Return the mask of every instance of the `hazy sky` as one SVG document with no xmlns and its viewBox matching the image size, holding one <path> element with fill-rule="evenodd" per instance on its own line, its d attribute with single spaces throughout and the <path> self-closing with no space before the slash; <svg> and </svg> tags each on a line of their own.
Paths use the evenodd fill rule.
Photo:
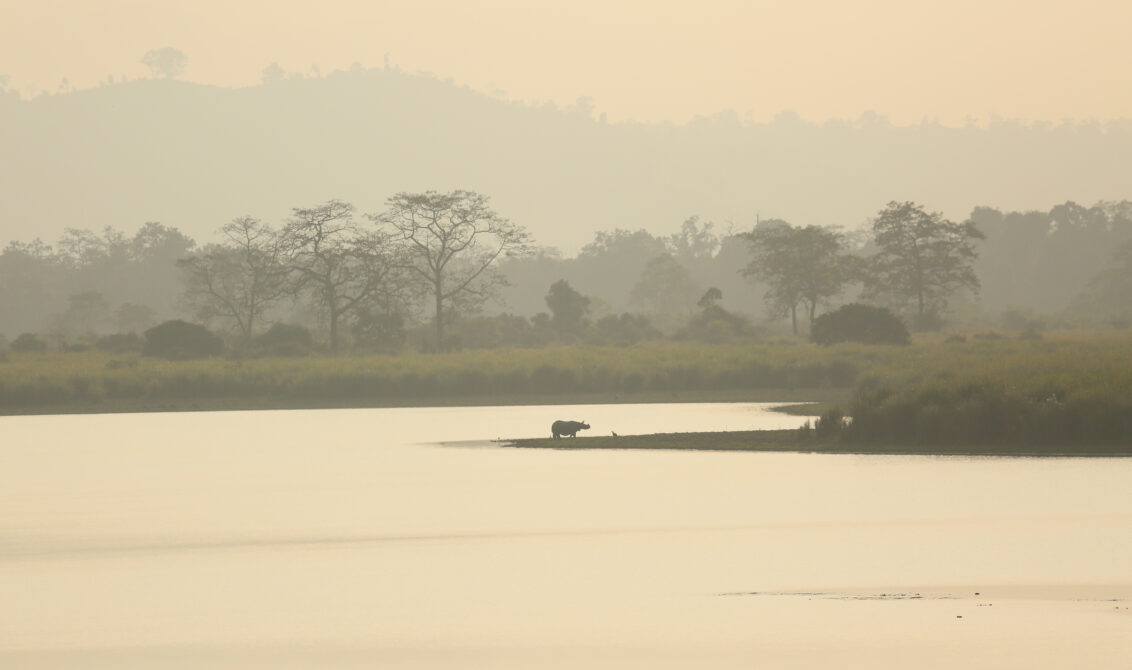
<svg viewBox="0 0 1132 670">
<path fill-rule="evenodd" d="M 854 118 L 872 109 L 902 124 L 933 117 L 951 125 L 992 115 L 1030 120 L 1132 117 L 1132 37 L 1132 1 L 1106 0 L 791 1 L 713 0 L 668 3 L 661 0 L 417 0 L 401 2 L 331 0 L 0 0 L 0 73 L 21 93 L 58 90 L 64 76 L 77 88 L 93 87 L 110 76 L 134 78 L 148 74 L 138 58 L 149 49 L 172 45 L 188 54 L 186 80 L 228 86 L 256 84 L 264 67 L 275 60 L 287 70 L 308 73 L 314 64 L 324 73 L 358 64 L 379 68 L 388 53 L 392 63 L 411 73 L 420 70 L 508 98 L 566 104 L 587 95 L 610 120 L 677 121 L 730 109 L 761 121 L 790 109 L 809 119 Z"/>
</svg>

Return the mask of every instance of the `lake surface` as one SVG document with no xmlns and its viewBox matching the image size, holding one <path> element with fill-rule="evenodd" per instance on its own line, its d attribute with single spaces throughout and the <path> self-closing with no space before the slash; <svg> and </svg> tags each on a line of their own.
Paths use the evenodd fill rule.
<svg viewBox="0 0 1132 670">
<path fill-rule="evenodd" d="M 10 668 L 687 668 L 818 667 L 841 668 L 1127 668 L 1132 657 L 1132 459 L 1044 459 L 516 449 L 492 445 L 497 438 L 547 436 L 553 419 L 587 420 L 592 434 L 785 428 L 803 421 L 756 404 L 666 404 L 190 413 L 0 417 L 0 667 Z"/>
</svg>

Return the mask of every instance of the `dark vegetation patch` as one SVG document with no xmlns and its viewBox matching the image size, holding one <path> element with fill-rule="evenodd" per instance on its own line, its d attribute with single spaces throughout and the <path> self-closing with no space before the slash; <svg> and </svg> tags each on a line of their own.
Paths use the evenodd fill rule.
<svg viewBox="0 0 1132 670">
<path fill-rule="evenodd" d="M 225 350 L 222 339 L 203 326 L 186 322 L 182 320 L 171 320 L 149 329 L 145 333 L 145 343 L 142 349 L 143 355 L 178 360 L 200 358 L 219 355 Z"/>
<path fill-rule="evenodd" d="M 253 338 L 254 353 L 263 355 L 288 357 L 309 355 L 313 349 L 314 343 L 310 330 L 302 326 L 280 323 L 276 323 L 266 332 Z"/>
<path fill-rule="evenodd" d="M 44 352 L 47 348 L 47 344 L 36 335 L 31 333 L 22 333 L 8 345 L 13 352 Z"/>
<path fill-rule="evenodd" d="M 885 344 L 906 345 L 911 341 L 908 329 L 898 317 L 886 308 L 853 303 L 817 317 L 814 322 L 810 337 L 816 344 L 829 345 L 841 342 L 856 342 L 866 344 Z"/>
</svg>

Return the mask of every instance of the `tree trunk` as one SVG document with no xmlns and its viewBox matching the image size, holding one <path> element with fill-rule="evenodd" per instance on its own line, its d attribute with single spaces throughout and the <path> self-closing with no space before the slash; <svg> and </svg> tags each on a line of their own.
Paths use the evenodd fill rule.
<svg viewBox="0 0 1132 670">
<path fill-rule="evenodd" d="M 442 286 L 439 278 L 435 283 L 435 305 L 436 339 L 436 348 L 438 352 L 443 350 L 443 334 L 442 311 L 442 305 L 443 301 L 442 294 Z"/>
<path fill-rule="evenodd" d="M 796 308 L 796 304 L 791 306 L 791 313 L 793 334 L 796 336 L 798 333 L 797 325 Z"/>
<path fill-rule="evenodd" d="M 331 305 L 329 317 L 330 321 L 330 347 L 332 353 L 337 353 L 338 349 L 338 323 L 339 315 L 336 306 Z"/>
<path fill-rule="evenodd" d="M 244 338 L 246 342 L 250 343 L 254 332 L 255 305 L 249 308 L 249 312 L 246 325 L 246 329 L 244 333 Z"/>
</svg>

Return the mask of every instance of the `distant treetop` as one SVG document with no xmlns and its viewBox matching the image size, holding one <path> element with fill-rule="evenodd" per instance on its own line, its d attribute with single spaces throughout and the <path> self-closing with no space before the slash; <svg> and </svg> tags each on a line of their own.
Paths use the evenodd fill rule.
<svg viewBox="0 0 1132 670">
<path fill-rule="evenodd" d="M 149 68 L 154 76 L 169 79 L 175 78 L 183 73 L 187 66 L 187 56 L 179 50 L 171 47 L 165 47 L 158 49 L 150 50 L 144 54 L 140 61 Z"/>
</svg>

